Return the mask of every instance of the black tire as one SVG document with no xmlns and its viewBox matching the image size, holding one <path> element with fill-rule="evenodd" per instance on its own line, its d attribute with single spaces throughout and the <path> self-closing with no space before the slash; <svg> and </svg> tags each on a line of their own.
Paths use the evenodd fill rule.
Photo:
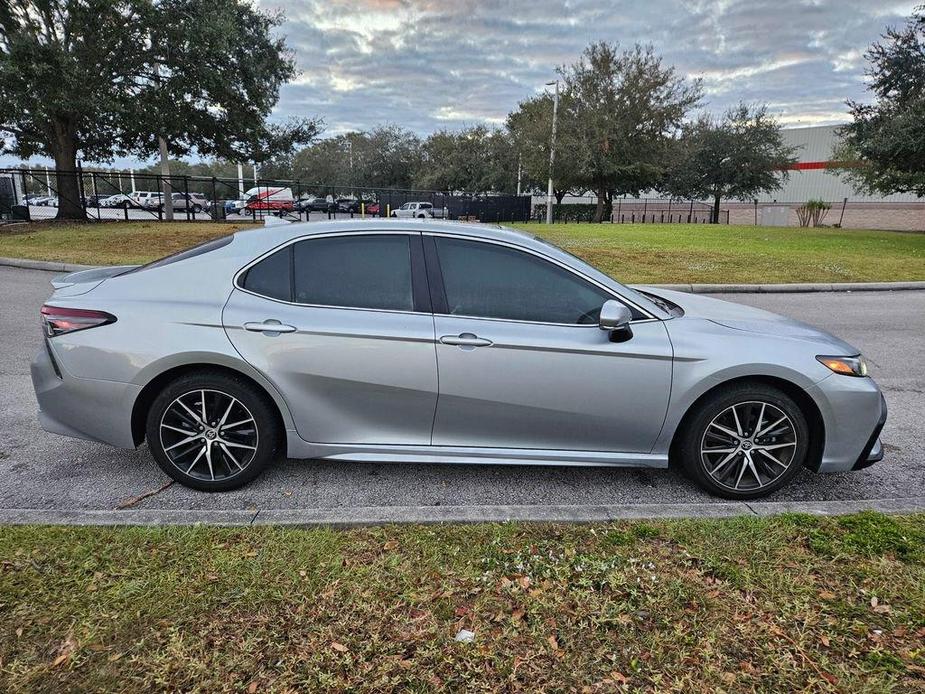
<svg viewBox="0 0 925 694">
<path fill-rule="evenodd" d="M 684 473 L 711 494 L 729 499 L 746 500 L 767 496 L 785 486 L 802 468 L 808 454 L 810 430 L 805 416 L 795 401 L 779 388 L 761 383 L 740 383 L 716 391 L 696 405 L 696 410 L 687 417 L 679 437 L 677 451 Z M 790 419 L 761 439 L 754 437 L 755 431 L 748 431 L 763 413 L 783 414 Z M 732 437 L 716 429 L 715 418 L 725 422 L 730 430 L 734 421 L 742 421 L 742 433 L 752 435 L 753 439 Z M 775 458 L 780 457 L 783 462 L 772 463 L 766 452 L 759 454 L 762 444 L 776 446 L 772 454 Z M 728 455 L 733 456 L 722 470 L 720 464 Z M 740 474 L 736 485 L 731 484 L 737 470 Z M 783 452 L 792 448 L 789 460 Z M 733 449 L 739 451 L 731 455 L 724 452 Z M 765 418 L 762 429 L 770 426 Z M 747 445 L 750 456 L 744 455 Z M 743 482 L 742 489 L 734 488 Z M 720 419 L 732 416 L 738 419 Z M 719 453 L 710 452 L 715 447 Z"/>
<path fill-rule="evenodd" d="M 192 207 L 193 214 L 200 214 L 203 210 L 202 206 L 201 206 L 197 204 Z"/>
<path fill-rule="evenodd" d="M 271 402 L 267 396 L 243 379 L 227 373 L 204 371 L 180 377 L 169 383 L 154 400 L 147 415 L 146 434 L 148 445 L 159 467 L 171 478 L 187 487 L 206 492 L 228 491 L 245 485 L 258 476 L 275 458 L 282 436 Z M 205 393 L 206 413 L 215 421 L 214 412 L 223 412 L 232 398 L 239 404 L 228 408 L 229 418 L 240 421 L 250 415 L 252 422 L 219 432 L 217 426 L 213 431 L 214 436 L 207 442 L 205 438 L 208 431 L 199 432 L 202 428 L 187 414 L 181 412 L 182 405 L 174 406 L 178 399 L 198 413 L 203 399 L 198 393 Z M 181 429 L 189 429 L 191 435 L 199 434 L 200 438 L 176 447 L 177 441 L 190 438 L 184 433 L 177 433 Z M 194 457 L 192 471 L 183 470 Z M 208 460 L 199 452 L 209 450 Z"/>
<path fill-rule="evenodd" d="M 397 213 L 393 211 L 392 213 L 391 211 L 390 217 L 395 218 L 397 218 Z"/>
</svg>

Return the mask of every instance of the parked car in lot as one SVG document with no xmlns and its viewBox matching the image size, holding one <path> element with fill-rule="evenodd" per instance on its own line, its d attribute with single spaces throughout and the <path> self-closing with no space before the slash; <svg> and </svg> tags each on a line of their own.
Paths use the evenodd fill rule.
<svg viewBox="0 0 925 694">
<path fill-rule="evenodd" d="M 127 209 L 137 207 L 137 203 L 128 195 L 119 193 L 103 198 L 99 203 L 101 207 L 108 208 L 118 208 Z"/>
<path fill-rule="evenodd" d="M 332 196 L 328 195 L 329 196 L 318 196 L 309 204 L 309 211 L 330 212 L 336 211 L 336 205 Z"/>
<path fill-rule="evenodd" d="M 397 209 L 391 211 L 391 217 L 400 218 L 432 218 L 437 216 L 432 204 L 428 202 L 406 202 Z"/>
<path fill-rule="evenodd" d="M 371 201 L 366 204 L 364 210 L 366 214 L 373 215 L 379 215 L 381 210 L 380 203 L 376 201 Z"/>
<path fill-rule="evenodd" d="M 887 406 L 858 349 L 823 331 L 762 310 L 675 291 L 622 285 L 579 259 L 535 237 L 504 228 L 426 221 L 348 221 L 270 226 L 222 237 L 147 265 L 86 270 L 54 279 L 55 292 L 41 309 L 45 340 L 31 367 L 42 427 L 51 432 L 133 449 L 145 441 L 159 466 L 176 481 L 207 492 L 234 489 L 253 479 L 280 454 L 293 458 L 367 462 L 436 462 L 666 467 L 671 460 L 711 494 L 745 500 L 779 490 L 804 468 L 826 473 L 863 469 L 884 456 L 880 438 Z"/>
<path fill-rule="evenodd" d="M 174 211 L 187 211 L 198 214 L 209 208 L 209 202 L 202 193 L 181 193 L 175 192 L 171 194 L 172 200 L 172 206 Z M 164 205 L 160 205 L 162 210 Z"/>
<path fill-rule="evenodd" d="M 162 195 L 160 192 L 142 191 L 137 191 L 131 195 L 131 196 L 138 206 L 147 210 L 156 210 L 162 205 Z"/>
<path fill-rule="evenodd" d="M 48 206 L 50 201 L 54 198 L 51 196 L 30 196 L 32 197 L 27 197 L 28 203 L 35 206 Z"/>
</svg>

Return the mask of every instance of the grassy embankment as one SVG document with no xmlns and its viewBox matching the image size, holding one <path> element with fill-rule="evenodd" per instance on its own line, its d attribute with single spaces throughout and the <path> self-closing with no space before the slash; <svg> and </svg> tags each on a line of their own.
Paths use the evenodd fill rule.
<svg viewBox="0 0 925 694">
<path fill-rule="evenodd" d="M 925 234 L 895 232 L 710 225 L 627 224 L 623 225 L 564 224 L 547 227 L 536 223 L 519 227 L 544 237 L 586 260 L 625 283 L 757 283 L 925 280 Z M 144 262 L 248 225 L 228 223 L 162 223 L 145 221 L 101 224 L 40 224 L 10 227 L 10 231 L 0 231 L 0 256 L 90 264 L 130 264 Z"/>
<path fill-rule="evenodd" d="M 504 524 L 381 527 L 349 530 L 262 528 L 127 528 L 5 527 L 0 535 L 0 689 L 7 692 L 112 691 L 450 691 L 922 691 L 925 686 L 925 516 L 890 517 L 870 513 L 838 518 L 799 516 L 581 525 Z M 471 644 L 453 641 L 460 628 L 475 632 Z"/>
</svg>

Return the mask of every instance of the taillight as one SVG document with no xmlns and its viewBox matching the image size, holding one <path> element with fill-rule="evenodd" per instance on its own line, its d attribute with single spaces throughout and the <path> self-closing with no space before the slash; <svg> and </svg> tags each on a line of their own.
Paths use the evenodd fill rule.
<svg viewBox="0 0 925 694">
<path fill-rule="evenodd" d="M 64 308 L 47 305 L 43 305 L 40 312 L 42 317 L 43 328 L 46 335 L 52 337 L 76 331 L 100 326 L 116 322 L 116 317 L 106 312 L 86 309 Z"/>
</svg>

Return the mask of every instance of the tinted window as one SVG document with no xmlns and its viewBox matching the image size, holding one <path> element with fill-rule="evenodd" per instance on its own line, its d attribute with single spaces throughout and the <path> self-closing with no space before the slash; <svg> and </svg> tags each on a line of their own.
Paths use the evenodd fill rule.
<svg viewBox="0 0 925 694">
<path fill-rule="evenodd" d="M 449 313 L 456 315 L 566 324 L 593 324 L 598 322 L 601 307 L 611 296 L 565 269 L 527 253 L 492 244 L 437 237 L 436 242 L 444 281 Z"/>
<path fill-rule="evenodd" d="M 272 298 L 291 302 L 291 283 L 290 268 L 291 248 L 287 247 L 264 259 L 250 268 L 245 275 L 241 283 L 243 288 L 255 293 Z"/>
<path fill-rule="evenodd" d="M 367 236 L 350 236 L 315 239 L 298 242 L 294 247 L 294 264 L 295 272 L 294 289 L 296 302 L 319 305 L 408 311 L 413 310 L 410 243 L 407 235 L 371 235 Z"/>
</svg>

